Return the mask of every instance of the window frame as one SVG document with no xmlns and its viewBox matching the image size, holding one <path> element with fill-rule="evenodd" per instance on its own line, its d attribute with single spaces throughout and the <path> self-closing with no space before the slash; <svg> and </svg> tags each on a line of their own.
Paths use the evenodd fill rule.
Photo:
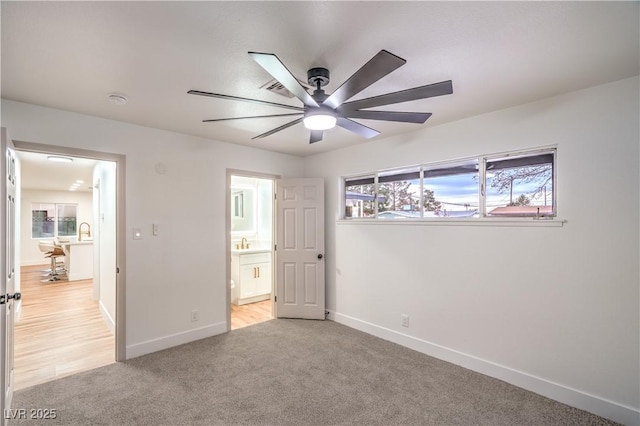
<svg viewBox="0 0 640 426">
<path fill-rule="evenodd" d="M 31 229 L 31 240 L 43 240 L 54 239 L 60 237 L 59 232 L 59 206 L 70 206 L 75 207 L 76 228 L 74 232 L 74 236 L 78 230 L 78 217 L 79 203 L 66 203 L 44 202 L 31 202 L 31 206 L 30 208 L 32 220 Z M 42 206 L 45 205 L 53 206 L 54 217 L 53 236 L 34 236 L 33 229 L 33 211 L 41 211 L 41 209 L 34 209 L 34 206 Z M 69 237 L 69 235 L 62 237 Z"/>
<path fill-rule="evenodd" d="M 413 223 L 417 222 L 428 223 L 454 222 L 477 223 L 514 223 L 534 220 L 551 221 L 558 218 L 557 189 L 557 145 L 548 146 L 473 156 L 446 161 L 442 161 L 384 169 L 373 172 L 344 176 L 339 179 L 340 213 L 338 217 L 339 221 L 349 222 L 404 223 Z M 551 201 L 552 213 L 532 215 L 516 214 L 489 215 L 487 205 L 487 164 L 493 160 L 513 158 L 541 156 L 548 154 L 552 156 L 551 171 L 551 182 L 552 186 Z M 348 217 L 346 210 L 346 188 L 348 182 L 358 179 L 373 179 L 374 187 L 374 195 L 377 199 L 379 192 L 379 175 L 391 176 L 395 173 L 401 174 L 408 169 L 419 169 L 420 201 L 420 214 L 415 217 L 397 218 L 390 220 L 379 217 L 378 202 L 374 203 L 375 207 L 373 215 L 368 217 Z M 456 218 L 452 217 L 425 217 L 423 202 L 425 183 L 425 175 L 428 170 L 450 167 L 473 162 L 477 165 L 478 204 L 477 217 Z M 556 221 L 561 225 L 565 220 Z"/>
<path fill-rule="evenodd" d="M 484 156 L 482 159 L 482 169 L 484 176 L 480 181 L 484 183 L 481 189 L 483 192 L 483 200 L 482 205 L 483 209 L 482 217 L 490 219 L 501 217 L 515 218 L 519 217 L 524 218 L 553 218 L 557 217 L 557 188 L 556 183 L 557 173 L 556 169 L 557 165 L 557 147 L 543 148 L 524 151 L 518 151 Z M 551 185 L 552 183 L 551 204 L 552 210 L 550 215 L 545 213 L 536 215 L 530 214 L 489 215 L 486 209 L 486 202 L 487 198 L 486 191 L 486 183 L 487 163 L 493 160 L 499 160 L 508 161 L 510 158 L 514 160 L 520 158 L 542 156 L 544 155 L 551 155 L 552 159 L 551 164 Z"/>
</svg>

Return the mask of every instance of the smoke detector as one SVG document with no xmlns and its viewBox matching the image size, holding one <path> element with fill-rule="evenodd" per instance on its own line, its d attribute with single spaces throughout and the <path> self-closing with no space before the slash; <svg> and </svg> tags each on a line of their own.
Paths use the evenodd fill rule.
<svg viewBox="0 0 640 426">
<path fill-rule="evenodd" d="M 110 101 L 116 105 L 124 105 L 128 102 L 128 98 L 124 95 L 119 93 L 111 93 L 107 95 L 109 100 Z"/>
</svg>

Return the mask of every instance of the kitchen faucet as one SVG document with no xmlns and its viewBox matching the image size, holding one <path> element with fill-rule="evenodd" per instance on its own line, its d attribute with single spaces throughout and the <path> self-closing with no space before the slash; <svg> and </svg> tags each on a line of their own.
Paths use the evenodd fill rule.
<svg viewBox="0 0 640 426">
<path fill-rule="evenodd" d="M 82 241 L 82 235 L 86 235 L 87 238 L 91 237 L 90 225 L 86 222 L 82 222 L 79 227 L 79 230 L 78 241 Z M 87 230 L 85 231 L 83 231 L 83 225 L 85 225 L 87 226 Z"/>
</svg>

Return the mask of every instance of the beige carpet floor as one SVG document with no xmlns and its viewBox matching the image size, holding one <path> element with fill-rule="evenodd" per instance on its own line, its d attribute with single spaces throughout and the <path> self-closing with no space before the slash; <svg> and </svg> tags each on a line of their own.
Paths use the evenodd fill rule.
<svg viewBox="0 0 640 426">
<path fill-rule="evenodd" d="M 235 331 L 18 391 L 14 396 L 13 409 L 26 409 L 27 419 L 12 419 L 9 424 L 68 425 L 490 425 L 610 425 L 615 423 L 497 380 L 428 356 L 330 321 L 282 320 L 278 319 Z M 32 409 L 55 410 L 55 419 L 43 420 L 29 418 Z"/>
</svg>

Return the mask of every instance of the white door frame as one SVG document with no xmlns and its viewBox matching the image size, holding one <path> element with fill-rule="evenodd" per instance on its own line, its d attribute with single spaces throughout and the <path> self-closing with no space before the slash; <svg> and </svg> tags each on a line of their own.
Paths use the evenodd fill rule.
<svg viewBox="0 0 640 426">
<path fill-rule="evenodd" d="M 231 331 L 231 238 L 231 180 L 231 176 L 238 176 L 252 178 L 273 180 L 273 193 L 275 193 L 275 188 L 276 180 L 281 178 L 278 175 L 234 169 L 227 169 L 226 178 L 225 202 L 226 234 L 226 289 L 227 331 Z M 276 317 L 274 298 L 275 291 L 274 284 L 275 268 L 272 268 L 272 286 L 271 299 L 272 315 Z M 275 243 L 275 203 L 273 203 L 272 243 Z M 272 247 L 272 263 L 274 258 Z"/>
<path fill-rule="evenodd" d="M 116 166 L 116 254 L 117 269 L 116 280 L 115 361 L 126 361 L 126 238 L 125 193 L 125 155 L 60 146 L 12 140 L 17 151 L 29 152 L 76 157 L 115 162 Z"/>
</svg>

